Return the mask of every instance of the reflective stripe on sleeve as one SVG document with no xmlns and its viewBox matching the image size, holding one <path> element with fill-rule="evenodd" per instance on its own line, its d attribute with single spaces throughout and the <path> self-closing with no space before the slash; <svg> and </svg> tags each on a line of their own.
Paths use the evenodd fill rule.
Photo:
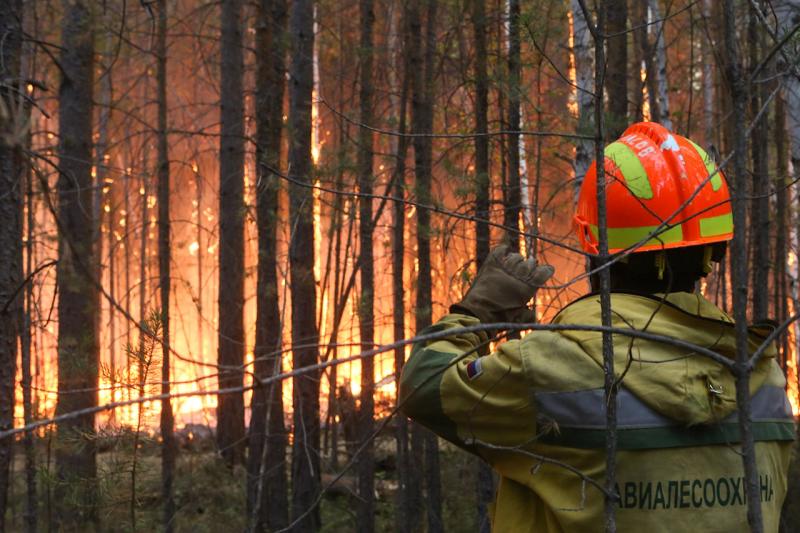
<svg viewBox="0 0 800 533">
<path fill-rule="evenodd" d="M 648 406 L 628 390 L 622 388 L 617 397 L 617 415 L 619 444 L 621 449 L 644 449 L 731 443 L 739 441 L 738 412 L 733 413 L 718 423 L 688 427 L 659 413 Z M 581 448 L 603 447 L 605 440 L 605 402 L 603 388 L 570 392 L 548 392 L 535 394 L 541 426 L 558 428 L 542 437 L 543 442 Z M 783 388 L 765 385 L 752 397 L 751 406 L 754 432 L 756 440 L 794 440 L 794 421 L 790 405 Z"/>
</svg>

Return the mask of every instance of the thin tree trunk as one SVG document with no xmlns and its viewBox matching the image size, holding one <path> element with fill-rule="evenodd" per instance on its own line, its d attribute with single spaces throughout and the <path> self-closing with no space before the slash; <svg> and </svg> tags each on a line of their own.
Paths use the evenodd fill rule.
<svg viewBox="0 0 800 533">
<path fill-rule="evenodd" d="M 24 422 L 26 426 L 33 422 L 36 414 L 32 400 L 32 371 L 31 367 L 32 357 L 32 316 L 34 305 L 32 280 L 25 285 L 25 304 L 21 335 L 21 355 L 23 406 Z M 24 517 L 26 533 L 33 533 L 37 532 L 38 514 L 38 505 L 36 475 L 36 452 L 34 442 L 34 433 L 29 431 L 24 434 L 23 441 L 25 456 L 26 495 Z M 25 249 L 25 274 L 30 276 L 33 271 L 34 206 L 33 201 L 33 172 L 28 169 L 26 197 L 27 211 Z"/>
<path fill-rule="evenodd" d="M 631 82 L 633 87 L 629 109 L 632 121 L 639 122 L 644 120 L 644 94 L 645 82 L 642 78 L 641 72 L 645 59 L 645 51 L 647 47 L 647 34 L 648 28 L 646 24 L 647 14 L 647 3 L 639 0 L 631 0 L 628 7 L 633 41 L 631 71 Z"/>
<path fill-rule="evenodd" d="M 767 141 L 768 128 L 764 117 L 753 124 L 751 147 L 752 169 L 752 183 L 751 224 L 753 231 L 751 235 L 753 304 L 752 318 L 757 321 L 768 318 L 769 298 L 770 235 L 770 209 Z M 760 35 L 756 13 L 751 5 L 748 20 L 749 61 L 751 72 L 759 62 Z M 767 96 L 764 82 L 756 85 L 750 93 L 750 116 L 755 118 Z"/>
<path fill-rule="evenodd" d="M 158 0 L 157 7 L 158 12 L 156 46 L 157 74 L 157 107 L 158 135 L 157 139 L 158 211 L 158 236 L 159 280 L 161 307 L 162 333 L 161 346 L 162 352 L 161 393 L 169 396 L 171 375 L 170 362 L 170 291 L 171 287 L 170 270 L 171 253 L 170 244 L 170 175 L 167 124 L 167 0 Z M 161 452 L 161 496 L 163 503 L 163 520 L 162 525 L 165 532 L 172 532 L 175 528 L 174 520 L 175 508 L 173 485 L 177 448 L 174 435 L 174 419 L 171 401 L 168 397 L 161 402 L 160 425 L 162 439 Z"/>
<path fill-rule="evenodd" d="M 27 134 L 15 139 L 11 132 L 21 125 L 17 121 L 26 119 L 25 113 L 13 114 L 15 110 L 20 110 L 21 100 L 16 94 L 16 90 L 24 90 L 20 82 L 22 38 L 22 0 L 13 0 L 0 4 L 0 33 L 3 37 L 3 45 L 0 49 L 0 79 L 4 80 L 0 88 L 0 106 L 8 115 L 9 119 L 0 125 L 0 222 L 0 310 L 0 430 L 13 429 L 14 421 L 15 385 L 17 350 L 17 337 L 20 332 L 23 298 L 20 288 L 22 268 L 22 202 L 21 195 L 23 176 L 20 147 L 26 143 Z M 10 438 L 0 441 L 0 531 L 6 531 L 6 511 L 9 506 L 10 471 L 14 440 Z"/>
<path fill-rule="evenodd" d="M 420 11 L 423 0 L 409 0 L 406 5 L 406 15 L 407 21 L 405 51 L 407 58 L 407 74 L 410 83 L 411 99 L 411 134 L 419 133 L 424 121 L 424 97 L 423 92 L 424 62 L 422 43 L 422 16 Z M 409 478 L 408 489 L 409 497 L 409 522 L 410 530 L 420 528 L 424 510 L 423 505 L 424 439 L 425 429 L 415 422 L 411 422 Z M 420 242 L 428 245 L 430 213 L 423 209 L 416 209 L 417 228 L 417 262 L 418 274 L 414 312 L 417 331 L 431 320 L 430 313 L 421 303 L 425 300 L 424 294 L 430 295 L 430 272 L 423 269 L 423 264 L 430 265 L 429 247 L 420 246 Z M 424 181 L 423 163 L 425 158 L 424 137 L 413 137 L 415 182 L 413 188 L 413 193 L 417 201 L 424 204 L 425 200 L 419 194 Z M 424 226 L 420 221 L 426 221 Z"/>
<path fill-rule="evenodd" d="M 510 248 L 514 251 L 519 251 L 519 220 L 522 201 L 521 197 L 520 168 L 520 141 L 521 77 L 520 7 L 520 0 L 508 0 L 508 49 L 507 53 L 508 75 L 507 96 L 508 94 L 507 126 L 509 133 L 507 137 L 508 147 L 507 153 L 508 161 L 508 170 L 506 188 L 504 216 L 504 224 L 507 229 Z"/>
<path fill-rule="evenodd" d="M 243 387 L 244 337 L 243 313 L 244 301 L 244 161 L 243 52 L 241 25 L 242 0 L 222 0 L 221 77 L 220 199 L 219 276 L 219 325 L 218 346 L 219 388 Z M 243 461 L 244 443 L 244 412 L 243 393 L 219 395 L 217 413 L 217 443 L 221 456 L 230 467 Z"/>
<path fill-rule="evenodd" d="M 313 84 L 314 12 L 314 0 L 293 0 L 290 10 L 291 59 L 289 82 L 289 171 L 290 225 L 292 229 L 289 247 L 292 319 L 293 367 L 297 369 L 318 363 L 318 333 L 315 321 L 316 313 L 316 291 L 314 273 L 314 232 L 312 183 L 311 132 L 312 127 L 311 104 Z M 319 372 L 315 371 L 294 378 L 293 395 L 292 499 L 291 503 L 292 519 L 297 522 L 294 531 L 317 531 L 320 526 L 319 510 L 315 503 L 320 490 L 319 447 L 320 426 L 319 411 Z"/>
<path fill-rule="evenodd" d="M 618 501 L 616 494 L 617 413 L 617 386 L 614 361 L 613 336 L 606 330 L 602 335 L 602 342 L 605 402 L 606 406 L 606 437 L 605 448 L 606 462 L 604 486 L 606 490 L 604 502 L 604 512 L 605 532 L 616 533 L 616 509 Z M 604 144 L 605 130 L 603 92 L 598 90 L 595 94 L 595 152 L 597 191 L 599 265 L 604 266 L 609 262 L 606 199 L 606 188 Z M 605 0 L 598 5 L 595 28 L 593 34 L 595 45 L 595 87 L 604 87 L 605 66 L 605 36 L 607 31 L 606 22 L 607 14 L 617 0 Z M 608 268 L 602 268 L 599 273 L 600 288 L 601 322 L 604 327 L 612 327 L 612 314 L 610 292 L 610 272 Z"/>
<path fill-rule="evenodd" d="M 256 379 L 263 379 L 281 372 L 281 336 L 282 328 L 278 296 L 277 259 L 277 231 L 280 218 L 279 201 L 279 177 L 273 172 L 280 167 L 283 105 L 285 88 L 285 51 L 284 40 L 286 29 L 287 5 L 285 0 L 261 0 L 256 28 L 256 152 L 258 184 L 257 188 L 258 264 L 256 334 L 254 371 Z M 249 438 L 247 492 L 248 512 L 252 531 L 278 530 L 288 525 L 288 484 L 285 465 L 285 452 L 287 441 L 283 409 L 282 382 L 255 387 L 252 398 Z"/>
<path fill-rule="evenodd" d="M 787 129 L 792 165 L 796 177 L 800 171 L 800 80 L 795 73 L 791 72 L 782 78 L 786 108 Z M 791 30 L 796 23 L 797 18 L 800 14 L 800 3 L 796 0 L 773 0 L 772 4 L 779 27 L 778 37 L 783 38 L 787 32 Z M 792 47 L 791 53 L 796 53 L 796 47 Z"/>
<path fill-rule="evenodd" d="M 375 19 L 373 0 L 359 0 L 360 27 L 360 114 L 359 145 L 357 165 L 359 192 L 363 195 L 359 199 L 359 250 L 361 294 L 358 311 L 361 351 L 374 349 L 374 278 L 372 202 L 373 182 L 373 132 L 366 127 L 372 122 L 373 104 L 373 30 Z M 359 532 L 369 533 L 375 530 L 374 514 L 375 510 L 374 491 L 374 444 L 371 436 L 374 424 L 374 357 L 361 358 L 361 396 L 358 417 L 358 430 L 363 447 L 358 463 L 358 483 L 359 503 L 357 511 L 357 528 Z"/>
<path fill-rule="evenodd" d="M 426 15 L 425 32 L 423 36 L 418 0 L 413 0 L 409 19 L 413 45 L 410 50 L 412 93 L 412 132 L 418 134 L 431 133 L 433 128 L 433 114 L 434 54 L 436 43 L 435 25 L 438 0 L 426 0 Z M 418 273 L 415 316 L 416 331 L 421 331 L 432 323 L 432 287 L 430 245 L 432 231 L 430 211 L 423 208 L 416 211 L 417 233 Z M 426 497 L 425 501 L 429 533 L 442 531 L 441 496 L 441 486 L 439 466 L 438 439 L 433 433 L 420 428 L 424 453 Z M 432 138 L 423 136 L 414 136 L 415 172 L 415 197 L 421 205 L 430 205 L 432 198 L 431 192 L 432 172 Z"/>
<path fill-rule="evenodd" d="M 628 58 L 627 51 L 627 0 L 607 0 L 607 32 L 609 36 L 606 40 L 607 45 L 607 73 L 605 79 L 605 87 L 608 94 L 608 134 L 611 139 L 619 137 L 627 125 L 628 98 L 627 85 Z"/>
<path fill-rule="evenodd" d="M 653 22 L 652 26 L 648 26 L 650 32 L 653 36 L 655 65 L 652 69 L 654 77 L 655 87 L 651 100 L 654 99 L 657 103 L 658 116 L 652 119 L 658 121 L 666 128 L 672 132 L 673 126 L 669 114 L 668 82 L 667 75 L 667 61 L 666 48 L 664 34 L 664 22 L 660 20 L 662 17 L 659 5 L 659 0 L 647 0 L 647 4 L 649 12 L 649 20 Z"/>
<path fill-rule="evenodd" d="M 92 120 L 94 68 L 94 43 L 92 7 L 81 0 L 65 0 L 62 30 L 61 66 L 62 76 L 59 94 L 59 177 L 58 181 L 59 260 L 57 268 L 57 282 L 59 289 L 58 368 L 58 394 L 56 416 L 97 405 L 98 355 L 96 324 L 97 302 L 96 289 L 91 279 L 93 260 L 93 222 L 91 212 L 87 207 L 92 205 Z M 59 423 L 56 456 L 58 486 L 56 492 L 58 527 L 69 529 L 92 522 L 97 523 L 96 445 L 93 437 L 95 416 L 88 414 Z"/>
<path fill-rule="evenodd" d="M 573 19 L 573 52 L 576 76 L 576 96 L 578 111 L 578 117 L 577 134 L 590 135 L 593 131 L 595 102 L 594 97 L 594 60 L 592 51 L 591 36 L 588 27 L 586 18 L 578 0 L 571 0 L 571 7 Z M 574 191 L 574 197 L 576 201 L 584 178 L 592 160 L 592 142 L 588 140 L 577 140 L 573 166 L 575 174 Z"/>
<path fill-rule="evenodd" d="M 471 0 L 472 8 L 471 17 L 474 31 L 475 45 L 475 129 L 476 135 L 475 140 L 475 186 L 476 196 L 475 205 L 476 227 L 476 254 L 477 268 L 479 269 L 490 250 L 489 210 L 490 192 L 489 157 L 488 116 L 489 105 L 488 100 L 489 83 L 487 65 L 488 61 L 487 42 L 488 21 L 486 15 L 485 0 Z"/>
<path fill-rule="evenodd" d="M 475 178 L 476 256 L 476 269 L 480 269 L 490 250 L 489 210 L 490 188 L 489 159 L 488 118 L 488 95 L 489 85 L 487 65 L 488 61 L 487 42 L 487 22 L 485 0 L 471 0 L 471 18 L 475 43 L 475 133 Z M 493 496 L 494 489 L 491 467 L 479 457 L 475 462 L 476 474 L 477 518 L 480 532 L 488 533 L 490 526 L 488 514 L 488 506 Z"/>
<path fill-rule="evenodd" d="M 703 65 L 702 69 L 704 130 L 706 147 L 708 150 L 717 143 L 714 127 L 714 77 L 713 70 L 714 60 L 713 47 L 710 41 L 711 36 L 705 36 L 702 40 L 702 49 Z M 711 0 L 703 0 L 702 9 L 702 15 L 707 25 L 711 15 Z M 717 150 L 710 150 L 713 152 Z"/>
<path fill-rule="evenodd" d="M 393 97 L 393 109 L 397 113 L 398 131 L 400 135 L 396 140 L 396 159 L 394 171 L 394 196 L 399 199 L 392 204 L 392 295 L 393 335 L 395 342 L 405 338 L 405 294 L 406 288 L 404 283 L 405 257 L 405 204 L 401 201 L 405 198 L 406 180 L 406 160 L 409 142 L 405 135 L 407 128 L 407 107 L 410 77 L 408 53 L 398 45 L 398 34 L 407 36 L 407 3 L 399 2 L 403 9 L 392 18 L 391 46 L 392 60 L 396 68 L 390 72 L 391 77 L 392 95 L 397 94 L 398 90 L 395 72 L 399 71 L 403 75 L 398 97 Z M 398 487 L 396 504 L 395 531 L 399 533 L 410 531 L 413 523 L 411 503 L 414 498 L 411 492 L 411 469 L 415 467 L 409 457 L 408 420 L 401 412 L 396 417 L 396 438 Z M 394 351 L 394 374 L 396 384 L 400 384 L 400 378 L 405 361 L 405 347 L 397 347 Z"/>
<path fill-rule="evenodd" d="M 776 194 L 776 232 L 774 262 L 775 268 L 773 281 L 774 291 L 774 317 L 778 323 L 783 323 L 788 317 L 788 300 L 789 296 L 787 270 L 787 234 L 789 226 L 787 219 L 787 201 L 789 196 L 788 163 L 788 152 L 786 142 L 786 121 L 784 100 L 782 95 L 778 95 L 775 104 L 773 134 L 775 141 L 775 146 L 777 169 L 777 175 L 775 180 Z M 787 332 L 783 332 L 779 340 L 781 366 L 785 373 L 787 368 L 786 361 L 789 356 Z"/>
<path fill-rule="evenodd" d="M 747 500 L 747 518 L 751 531 L 758 533 L 763 532 L 763 527 L 758 473 L 752 429 L 748 364 L 749 354 L 748 346 L 749 336 L 747 326 L 748 281 L 747 262 L 747 181 L 746 164 L 747 146 L 745 121 L 747 97 L 746 77 L 742 68 L 736 29 L 735 1 L 725 0 L 723 6 L 725 73 L 733 104 L 732 113 L 734 138 L 732 166 L 729 173 L 732 189 L 732 206 L 734 225 L 734 236 L 732 242 L 732 284 L 733 310 L 736 332 L 736 361 L 735 372 L 740 434 Z"/>
</svg>

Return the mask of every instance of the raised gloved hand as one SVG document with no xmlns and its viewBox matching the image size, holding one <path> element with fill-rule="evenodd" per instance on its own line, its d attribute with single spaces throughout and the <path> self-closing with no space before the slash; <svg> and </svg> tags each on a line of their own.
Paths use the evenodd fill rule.
<svg viewBox="0 0 800 533">
<path fill-rule="evenodd" d="M 554 273 L 554 268 L 549 265 L 537 265 L 534 258 L 525 259 L 518 253 L 509 253 L 508 245 L 501 245 L 491 251 L 467 293 L 461 301 L 450 308 L 450 312 L 470 314 L 480 319 L 484 323 L 503 322 L 526 323 L 535 321 L 534 311 L 528 308 L 527 304 L 537 291 Z"/>
</svg>

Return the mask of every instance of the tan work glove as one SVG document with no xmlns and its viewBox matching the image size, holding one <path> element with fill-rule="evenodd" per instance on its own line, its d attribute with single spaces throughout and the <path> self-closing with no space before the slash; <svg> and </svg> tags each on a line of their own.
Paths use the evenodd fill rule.
<svg viewBox="0 0 800 533">
<path fill-rule="evenodd" d="M 525 259 L 518 253 L 509 253 L 508 245 L 501 245 L 491 251 L 467 293 L 461 301 L 450 308 L 451 312 L 469 314 L 478 318 L 483 323 L 509 322 L 518 323 L 527 323 L 535 321 L 534 311 L 528 308 L 527 304 L 538 290 L 554 273 L 554 268 L 549 265 L 537 265 L 534 258 Z"/>
</svg>

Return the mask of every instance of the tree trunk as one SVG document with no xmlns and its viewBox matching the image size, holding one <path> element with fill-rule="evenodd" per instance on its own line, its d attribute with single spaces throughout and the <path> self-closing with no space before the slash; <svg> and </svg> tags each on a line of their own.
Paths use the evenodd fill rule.
<svg viewBox="0 0 800 533">
<path fill-rule="evenodd" d="M 221 389 L 243 387 L 244 337 L 243 313 L 244 301 L 244 200 L 243 195 L 244 161 L 243 50 L 241 28 L 242 0 L 222 0 L 221 77 L 220 199 L 219 276 L 219 324 L 218 347 L 219 385 Z M 243 392 L 219 395 L 217 413 L 217 443 L 220 454 L 229 466 L 242 462 L 244 449 L 244 415 Z"/>
<path fill-rule="evenodd" d="M 704 130 L 705 137 L 706 149 L 713 152 L 717 150 L 710 150 L 717 142 L 714 126 L 714 77 L 713 68 L 714 64 L 713 43 L 710 41 L 712 36 L 706 35 L 702 40 L 702 50 L 703 66 L 702 70 Z M 711 15 L 711 0 L 703 0 L 702 9 L 702 15 L 707 25 Z"/>
<path fill-rule="evenodd" d="M 521 74 L 520 9 L 520 0 L 508 0 L 508 50 L 507 54 L 508 76 L 507 96 L 508 94 L 507 127 L 509 132 L 507 140 L 508 168 L 504 212 L 504 224 L 507 229 L 508 240 L 510 247 L 513 251 L 519 251 L 519 222 L 520 210 L 522 202 L 520 188 L 520 144 Z"/>
<path fill-rule="evenodd" d="M 644 94 L 645 82 L 642 78 L 641 72 L 645 59 L 645 51 L 647 47 L 647 34 L 648 28 L 646 24 L 647 16 L 647 3 L 639 0 L 630 0 L 629 5 L 629 17 L 631 21 L 631 31 L 633 40 L 631 64 L 632 89 L 629 113 L 632 121 L 639 122 L 644 120 Z"/>
<path fill-rule="evenodd" d="M 373 104 L 373 29 L 375 18 L 373 0 L 359 0 L 360 27 L 360 50 L 361 58 L 360 81 L 360 114 L 359 145 L 357 165 L 359 192 L 363 195 L 359 199 L 359 249 L 361 293 L 358 311 L 361 351 L 374 349 L 374 276 L 372 203 L 373 183 L 373 132 L 366 127 L 372 122 Z M 375 529 L 374 515 L 375 511 L 374 492 L 374 445 L 371 436 L 374 424 L 374 357 L 361 358 L 361 395 L 359 413 L 359 428 L 360 440 L 364 446 L 358 461 L 358 481 L 359 503 L 357 511 L 357 528 L 359 532 L 370 533 Z"/>
<path fill-rule="evenodd" d="M 311 103 L 313 86 L 314 0 L 293 0 L 290 10 L 291 60 L 289 81 L 289 132 L 290 225 L 292 229 L 289 250 L 290 266 L 292 319 L 293 367 L 298 369 L 318 363 L 318 333 L 316 325 L 316 292 L 314 272 L 314 235 L 311 144 Z M 319 372 L 315 371 L 295 377 L 293 385 L 293 432 L 292 471 L 292 519 L 297 522 L 294 531 L 316 531 L 320 526 L 320 518 L 316 500 L 320 490 L 319 447 L 320 422 L 319 417 Z"/>
<path fill-rule="evenodd" d="M 32 282 L 28 282 L 25 287 L 25 304 L 21 335 L 21 355 L 23 404 L 24 422 L 26 426 L 34 421 L 35 414 L 32 399 L 32 315 L 34 307 L 34 299 Z M 38 514 L 36 451 L 34 440 L 34 433 L 29 431 L 24 434 L 26 490 L 24 519 L 26 533 L 33 533 L 37 532 Z M 25 274 L 30 276 L 33 271 L 34 212 L 33 193 L 33 172 L 29 167 L 26 172 L 27 176 L 26 205 L 27 209 L 26 220 L 25 261 Z M 31 145 L 29 136 L 27 145 Z"/>
<path fill-rule="evenodd" d="M 20 125 L 14 118 L 13 111 L 21 108 L 21 99 L 15 95 L 17 90 L 24 90 L 24 85 L 20 83 L 22 35 L 22 0 L 12 0 L 0 4 L 0 35 L 4 36 L 3 45 L 0 49 L 0 79 L 4 80 L 0 88 L 0 103 L 12 118 L 0 124 L 0 222 L 0 297 L 0 430 L 4 431 L 13 428 L 14 422 L 15 385 L 17 350 L 17 336 L 20 332 L 18 320 L 22 313 L 23 293 L 20 289 L 22 266 L 22 199 L 23 173 L 20 147 L 26 143 L 27 133 L 17 140 L 11 132 Z M 6 531 L 6 512 L 9 502 L 10 471 L 14 438 L 0 440 L 0 531 Z M 16 120 L 26 120 L 25 114 L 18 114 Z"/>
<path fill-rule="evenodd" d="M 157 7 L 158 12 L 156 46 L 157 66 L 157 115 L 158 125 L 157 152 L 158 198 L 158 235 L 159 281 L 161 306 L 162 336 L 161 348 L 162 352 L 161 392 L 165 395 L 170 395 L 171 370 L 170 365 L 170 291 L 171 287 L 170 274 L 171 253 L 170 244 L 170 173 L 168 143 L 167 103 L 167 0 L 158 0 Z M 161 475 L 162 479 L 161 496 L 163 503 L 163 530 L 168 533 L 174 531 L 175 505 L 173 487 L 177 449 L 174 434 L 174 419 L 171 401 L 168 397 L 161 401 L 160 424 L 162 440 Z"/>
<path fill-rule="evenodd" d="M 774 263 L 775 267 L 773 280 L 774 292 L 774 318 L 780 324 L 788 318 L 788 300 L 789 296 L 787 270 L 787 237 L 789 225 L 787 218 L 787 207 L 790 183 L 788 179 L 788 152 L 786 144 L 786 126 L 785 107 L 783 97 L 778 94 L 775 104 L 773 134 L 775 140 L 776 164 L 777 175 L 775 181 L 776 193 L 776 231 Z M 787 369 L 786 362 L 789 356 L 788 343 L 789 338 L 785 330 L 779 339 L 780 362 L 785 374 Z"/>
<path fill-rule="evenodd" d="M 607 0 L 607 50 L 607 71 L 605 79 L 605 87 L 608 94 L 608 136 L 613 139 L 619 137 L 627 125 L 628 96 L 627 85 L 628 58 L 627 51 L 627 0 Z"/>
<path fill-rule="evenodd" d="M 614 361 L 613 338 L 610 332 L 604 331 L 602 335 L 603 368 L 604 376 L 604 392 L 606 405 L 605 466 L 605 475 L 604 486 L 606 490 L 604 501 L 604 512 L 605 532 L 616 533 L 616 510 L 619 500 L 614 496 L 616 489 L 617 416 L 617 387 Z M 607 29 L 606 22 L 609 11 L 618 0 L 606 0 L 598 5 L 594 38 L 595 42 L 595 87 L 605 87 L 604 80 L 606 59 L 605 52 L 605 34 L 614 32 Z M 608 233 L 607 225 L 605 164 L 597 165 L 597 197 L 599 265 L 605 266 L 609 260 Z M 604 162 L 604 141 L 606 137 L 604 114 L 603 91 L 595 91 L 595 161 Z M 603 327 L 611 327 L 612 321 L 610 273 L 608 268 L 602 268 L 599 273 L 600 287 L 601 320 Z"/>
<path fill-rule="evenodd" d="M 753 124 L 751 147 L 752 175 L 751 226 L 753 230 L 751 236 L 753 304 L 752 317 L 755 322 L 768 318 L 769 296 L 770 236 L 770 212 L 768 154 L 767 142 L 768 130 L 766 118 L 769 114 L 764 114 L 762 118 Z M 753 72 L 759 63 L 760 33 L 758 27 L 757 15 L 751 5 L 748 20 L 748 39 L 750 71 Z M 750 92 L 750 118 L 755 119 L 767 97 L 765 83 L 754 84 Z"/>
<path fill-rule="evenodd" d="M 490 193 L 489 158 L 488 117 L 489 104 L 488 99 L 489 82 L 487 66 L 488 62 L 487 41 L 487 33 L 488 23 L 485 7 L 485 0 L 471 0 L 472 6 L 472 11 L 471 15 L 475 41 L 475 128 L 475 181 L 476 253 L 477 269 L 481 266 L 490 249 L 489 209 Z"/>
<path fill-rule="evenodd" d="M 390 72 L 392 83 L 392 94 L 400 93 L 399 101 L 393 101 L 393 108 L 397 114 L 399 136 L 396 140 L 396 160 L 394 172 L 394 196 L 399 199 L 392 204 L 392 291 L 393 337 L 396 342 L 405 338 L 405 294 L 406 288 L 404 283 L 405 257 L 405 206 L 404 201 L 406 186 L 406 159 L 409 142 L 406 136 L 407 124 L 407 107 L 410 77 L 408 51 L 398 46 L 398 34 L 407 36 L 407 3 L 401 2 L 402 10 L 392 18 L 391 46 L 395 69 Z M 412 515 L 411 470 L 415 466 L 409 457 L 408 420 L 403 413 L 398 412 L 396 416 L 397 425 L 395 434 L 397 454 L 397 465 L 398 485 L 395 522 L 395 531 L 399 533 L 410 531 L 414 522 Z M 394 371 L 395 383 L 399 384 L 405 360 L 405 347 L 397 347 L 394 351 Z M 402 87 L 397 90 L 396 71 L 402 72 Z"/>
<path fill-rule="evenodd" d="M 281 336 L 282 328 L 278 297 L 277 260 L 277 230 L 280 217 L 279 202 L 279 177 L 274 173 L 280 166 L 283 106 L 285 87 L 285 51 L 284 40 L 286 29 L 287 5 L 285 0 L 261 0 L 256 28 L 256 150 L 258 185 L 257 189 L 258 263 L 256 336 L 254 372 L 257 380 L 281 373 Z M 249 436 L 247 496 L 249 521 L 252 531 L 274 531 L 285 527 L 288 522 L 287 482 L 285 464 L 285 452 L 287 441 L 283 409 L 282 382 L 257 387 L 253 390 Z"/>
<path fill-rule="evenodd" d="M 733 311 L 736 329 L 736 365 L 734 369 L 736 380 L 737 403 L 739 414 L 739 423 L 747 500 L 747 520 L 752 532 L 759 533 L 763 530 L 758 471 L 756 461 L 751 415 L 748 361 L 749 357 L 747 319 L 748 288 L 747 255 L 747 181 L 746 164 L 747 146 L 745 121 L 747 97 L 746 77 L 741 64 L 736 28 L 734 0 L 725 0 L 723 5 L 725 74 L 733 105 L 732 114 L 734 136 L 732 165 L 729 174 L 729 182 L 732 188 L 732 206 L 734 226 L 734 234 L 731 250 Z"/>
<path fill-rule="evenodd" d="M 652 26 L 648 26 L 648 31 L 652 36 L 653 48 L 649 47 L 654 53 L 655 64 L 651 70 L 654 77 L 654 89 L 651 99 L 657 102 L 657 116 L 653 116 L 653 120 L 659 122 L 666 128 L 672 132 L 673 126 L 669 114 L 668 84 L 667 75 L 667 60 L 664 33 L 664 26 L 658 0 L 646 0 L 649 12 L 649 21 L 653 22 Z M 651 53 L 646 57 L 652 57 Z"/>
<path fill-rule="evenodd" d="M 586 18 L 578 0 L 571 0 L 571 7 L 573 19 L 573 52 L 576 76 L 576 96 L 578 112 L 578 120 L 577 133 L 585 135 L 593 134 L 594 114 L 594 60 L 592 50 L 591 35 L 589 31 Z M 573 166 L 575 174 L 574 195 L 576 202 L 584 178 L 593 158 L 592 151 L 592 142 L 588 140 L 577 140 Z"/>
<path fill-rule="evenodd" d="M 489 208 L 490 190 L 488 121 L 488 96 L 489 84 L 487 66 L 488 61 L 487 44 L 487 22 L 485 0 L 471 0 L 471 17 L 475 42 L 475 134 L 475 179 L 476 255 L 476 269 L 479 270 L 490 250 Z M 490 524 L 487 510 L 494 491 L 491 467 L 478 457 L 475 462 L 476 473 L 477 517 L 480 532 L 489 532 Z"/>
<path fill-rule="evenodd" d="M 93 223 L 91 211 L 85 207 L 92 205 L 92 122 L 94 67 L 94 39 L 91 6 L 80 0 L 65 0 L 60 63 L 62 74 L 59 96 L 59 172 L 58 185 L 59 261 L 57 269 L 59 330 L 58 335 L 58 394 L 56 416 L 97 405 L 98 367 L 98 351 L 95 315 L 97 302 L 95 280 L 91 280 L 93 260 Z M 97 521 L 96 445 L 93 437 L 95 415 L 89 414 L 66 420 L 58 425 L 58 442 L 56 448 L 57 475 L 56 510 L 59 527 L 69 529 Z"/>
<path fill-rule="evenodd" d="M 800 169 L 800 80 L 795 73 L 791 72 L 782 78 L 786 108 L 787 128 L 792 165 L 796 176 Z M 772 4 L 779 27 L 778 37 L 782 38 L 792 29 L 800 15 L 800 0 L 773 0 Z M 786 46 L 791 48 L 787 53 L 788 57 L 794 57 L 797 52 L 797 46 L 791 39 Z"/>
<path fill-rule="evenodd" d="M 419 0 L 412 0 L 409 16 L 411 43 L 410 53 L 412 84 L 412 132 L 416 134 L 430 134 L 433 128 L 433 113 L 434 55 L 436 43 L 435 23 L 438 0 L 426 0 L 427 17 L 423 42 L 422 23 L 419 8 Z M 418 332 L 429 326 L 432 321 L 432 287 L 430 245 L 432 229 L 430 210 L 419 207 L 416 211 L 417 231 L 418 273 L 415 316 L 415 327 Z M 442 531 L 441 508 L 441 488 L 437 437 L 433 433 L 421 429 L 424 454 L 426 495 L 425 499 L 429 532 Z M 414 137 L 415 183 L 415 199 L 424 206 L 430 205 L 432 201 L 431 189 L 432 173 L 432 138 L 422 135 Z"/>
</svg>

